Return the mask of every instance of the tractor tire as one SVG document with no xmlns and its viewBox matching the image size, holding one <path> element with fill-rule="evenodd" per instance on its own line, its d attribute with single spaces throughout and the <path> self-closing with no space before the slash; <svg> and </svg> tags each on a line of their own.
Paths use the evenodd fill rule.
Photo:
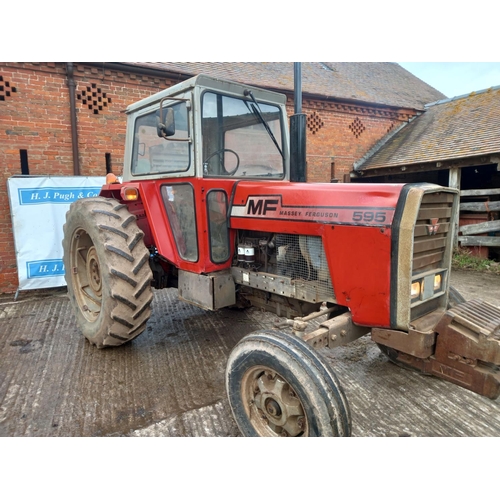
<svg viewBox="0 0 500 500">
<path fill-rule="evenodd" d="M 71 204 L 66 216 L 63 242 L 65 274 L 68 290 L 68 295 L 74 311 L 77 325 L 85 337 L 99 348 L 122 345 L 142 333 L 151 314 L 152 293 L 151 286 L 152 274 L 149 264 L 149 252 L 143 242 L 144 234 L 137 225 L 135 216 L 131 214 L 126 206 L 115 200 L 101 197 L 78 200 Z"/>
<path fill-rule="evenodd" d="M 253 333 L 243 338 L 231 352 L 226 369 L 226 390 L 234 418 L 242 434 L 251 437 L 296 437 L 351 436 L 351 417 L 347 400 L 335 374 L 329 365 L 307 344 L 295 336 L 277 331 L 265 330 Z"/>
<path fill-rule="evenodd" d="M 419 370 L 402 362 L 397 359 L 400 352 L 392 348 L 379 343 L 375 343 L 381 352 L 390 362 L 399 367 L 405 369 L 409 371 L 417 372 L 423 375 L 428 375 Z"/>
</svg>

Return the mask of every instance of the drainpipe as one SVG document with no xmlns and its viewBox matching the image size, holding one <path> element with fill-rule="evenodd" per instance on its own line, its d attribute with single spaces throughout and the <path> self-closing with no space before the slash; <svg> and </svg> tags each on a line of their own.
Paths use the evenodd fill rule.
<svg viewBox="0 0 500 500">
<path fill-rule="evenodd" d="M 72 142 L 73 164 L 73 172 L 75 176 L 80 176 L 79 154 L 78 147 L 77 122 L 75 99 L 75 84 L 73 74 L 74 69 L 72 62 L 66 63 L 68 87 L 69 87 L 70 107 L 71 128 Z"/>
</svg>

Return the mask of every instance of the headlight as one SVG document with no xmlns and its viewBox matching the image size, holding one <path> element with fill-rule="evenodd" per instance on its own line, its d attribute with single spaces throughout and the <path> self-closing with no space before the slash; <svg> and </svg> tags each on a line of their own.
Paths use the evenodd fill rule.
<svg viewBox="0 0 500 500">
<path fill-rule="evenodd" d="M 442 278 L 441 274 L 437 274 L 434 278 L 434 291 L 439 291 L 441 288 L 442 282 Z"/>
<path fill-rule="evenodd" d="M 438 272 L 425 275 L 413 276 L 414 280 L 411 285 L 411 290 L 410 294 L 411 302 L 426 301 L 434 297 L 435 295 L 442 294 L 444 282 L 444 273 L 439 269 Z"/>
<path fill-rule="evenodd" d="M 411 286 L 411 300 L 414 300 L 419 298 L 420 297 L 421 289 L 421 283 L 418 281 L 414 282 L 413 282 Z"/>
</svg>

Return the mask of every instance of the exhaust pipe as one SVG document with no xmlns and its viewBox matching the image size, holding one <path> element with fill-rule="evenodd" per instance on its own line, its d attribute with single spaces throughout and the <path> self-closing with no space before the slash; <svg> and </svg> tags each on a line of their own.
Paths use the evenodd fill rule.
<svg viewBox="0 0 500 500">
<path fill-rule="evenodd" d="M 306 115 L 302 113 L 302 92 L 301 63 L 294 63 L 294 114 L 290 118 L 290 180 L 293 182 L 306 182 Z"/>
</svg>

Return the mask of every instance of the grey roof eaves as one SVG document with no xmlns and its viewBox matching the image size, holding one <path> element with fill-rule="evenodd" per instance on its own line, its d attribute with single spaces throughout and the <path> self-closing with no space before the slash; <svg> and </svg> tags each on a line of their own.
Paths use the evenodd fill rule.
<svg viewBox="0 0 500 500">
<path fill-rule="evenodd" d="M 470 92 L 466 94 L 464 94 L 450 98 L 440 100 L 425 104 L 425 110 L 433 106 L 447 103 L 465 98 L 469 97 L 472 95 L 477 95 L 485 93 L 489 91 L 493 91 L 500 90 L 500 85 L 498 86 L 494 86 L 484 89 L 477 91 Z"/>
</svg>

